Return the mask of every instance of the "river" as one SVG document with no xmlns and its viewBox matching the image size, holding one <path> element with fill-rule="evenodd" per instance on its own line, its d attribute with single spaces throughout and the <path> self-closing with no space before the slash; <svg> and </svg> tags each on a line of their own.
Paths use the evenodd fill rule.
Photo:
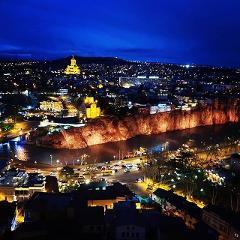
<svg viewBox="0 0 240 240">
<path fill-rule="evenodd" d="M 148 136 L 139 136 L 125 141 L 113 143 L 108 143 L 77 150 L 55 149 L 49 149 L 41 148 L 31 145 L 27 145 L 22 141 L 12 141 L 8 143 L 0 145 L 0 159 L 9 159 L 15 157 L 23 161 L 28 161 L 40 163 L 50 163 L 50 155 L 52 155 L 52 160 L 55 164 L 58 162 L 65 163 L 67 162 L 72 164 L 83 156 L 83 154 L 89 155 L 86 159 L 87 162 L 104 162 L 120 158 L 141 147 L 148 149 L 150 151 L 161 151 L 162 147 L 166 146 L 170 150 L 174 150 L 183 144 L 188 142 L 195 146 L 200 147 L 204 144 L 221 143 L 230 138 L 233 140 L 239 139 L 240 135 L 240 124 L 226 124 L 224 125 L 197 127 L 192 129 L 177 131 Z"/>
</svg>

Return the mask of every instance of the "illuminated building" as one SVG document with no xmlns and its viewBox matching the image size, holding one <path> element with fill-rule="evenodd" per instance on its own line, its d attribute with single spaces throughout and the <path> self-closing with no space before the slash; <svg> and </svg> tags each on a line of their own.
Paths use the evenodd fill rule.
<svg viewBox="0 0 240 240">
<path fill-rule="evenodd" d="M 91 107 L 87 107 L 86 110 L 86 114 L 87 118 L 95 118 L 100 116 L 100 107 L 97 107 L 96 103 L 94 103 L 89 106 Z"/>
<path fill-rule="evenodd" d="M 87 97 L 89 96 L 85 97 L 84 102 L 84 104 L 92 104 L 96 101 L 94 101 L 94 97 Z"/>
<path fill-rule="evenodd" d="M 98 86 L 99 89 L 103 88 L 103 84 L 102 86 L 101 82 Z"/>
<path fill-rule="evenodd" d="M 63 106 L 62 102 L 50 101 L 43 101 L 41 102 L 40 103 L 40 109 L 44 111 L 60 112 L 63 110 Z"/>
<path fill-rule="evenodd" d="M 151 106 L 150 109 L 150 114 L 155 114 L 161 112 L 170 112 L 171 110 L 171 106 L 166 104 L 159 104 L 156 106 Z"/>
<path fill-rule="evenodd" d="M 87 97 L 84 99 L 84 103 L 86 107 L 86 117 L 88 118 L 92 118 L 92 119 L 100 116 L 101 112 L 101 111 L 100 107 L 97 107 L 97 101 L 94 100 L 94 97 Z"/>
<path fill-rule="evenodd" d="M 162 207 L 164 213 L 165 212 L 171 212 L 173 216 L 176 216 L 182 218 L 185 223 L 186 226 L 191 229 L 195 229 L 196 224 L 201 220 L 201 216 L 202 212 L 201 208 L 194 203 L 193 202 L 189 202 L 188 200 L 181 196 L 176 195 L 176 194 L 169 190 L 158 188 L 157 190 L 153 192 L 152 196 L 152 200 L 154 201 Z"/>
<path fill-rule="evenodd" d="M 104 207 L 104 210 L 111 209 L 112 209 L 115 203 L 122 202 L 126 201 L 128 199 L 125 197 L 112 197 L 114 198 L 100 199 L 89 199 L 88 202 L 88 207 L 93 207 L 100 206 Z"/>
<path fill-rule="evenodd" d="M 60 95 L 65 96 L 63 95 L 68 95 L 68 89 L 62 88 L 61 89 L 60 88 L 58 92 L 59 94 Z"/>
<path fill-rule="evenodd" d="M 69 74 L 67 75 L 74 74 L 80 74 L 80 69 L 78 65 L 76 63 L 76 59 L 73 57 L 72 57 L 70 65 L 69 64 L 65 70 L 65 74 Z"/>
<path fill-rule="evenodd" d="M 74 117 L 78 115 L 78 111 L 75 106 L 71 104 L 67 104 L 66 108 L 67 106 L 67 109 L 69 118 L 70 117 Z"/>
<path fill-rule="evenodd" d="M 139 76 L 135 77 L 119 77 L 119 85 L 125 88 L 129 88 L 135 86 L 140 86 L 141 84 L 150 83 L 160 83 L 161 81 L 161 79 L 157 76 L 152 76 L 146 77 L 148 76 Z"/>
</svg>

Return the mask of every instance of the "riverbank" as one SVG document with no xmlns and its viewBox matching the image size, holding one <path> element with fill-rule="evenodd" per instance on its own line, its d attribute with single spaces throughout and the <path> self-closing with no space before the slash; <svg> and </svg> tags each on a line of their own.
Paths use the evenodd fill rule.
<svg viewBox="0 0 240 240">
<path fill-rule="evenodd" d="M 1 137 L 0 138 L 0 144 L 3 144 L 8 142 L 18 137 L 25 136 L 23 135 L 29 134 L 32 129 L 38 127 L 39 123 L 40 122 L 34 121 L 30 122 L 26 121 L 22 121 L 15 123 L 13 128 L 9 131 L 5 133 L 2 133 Z"/>
<path fill-rule="evenodd" d="M 94 121 L 81 128 L 73 128 L 65 130 L 61 132 L 56 132 L 37 138 L 36 143 L 37 146 L 42 147 L 58 149 L 79 149 L 91 146 L 105 143 L 122 141 L 141 135 L 147 135 L 158 134 L 172 131 L 188 129 L 194 128 L 200 126 L 205 126 L 223 124 L 231 122 L 239 122 L 240 116 L 240 100 L 230 100 L 226 102 L 221 102 L 217 100 L 210 105 L 199 107 L 190 111 L 175 110 L 170 112 L 166 112 L 149 115 L 139 114 L 122 118 L 122 119 L 106 117 L 101 118 Z"/>
<path fill-rule="evenodd" d="M 138 136 L 125 141 L 115 142 L 92 146 L 82 149 L 63 149 L 41 148 L 34 145 L 27 145 L 22 142 L 18 142 L 12 141 L 7 144 L 1 145 L 0 143 L 0 157 L 3 159 L 10 159 L 15 156 L 22 161 L 26 162 L 28 161 L 32 163 L 36 161 L 39 163 L 50 164 L 50 155 L 52 155 L 53 161 L 55 164 L 58 159 L 62 162 L 70 164 L 77 159 L 81 159 L 83 155 L 87 155 L 86 162 L 91 163 L 108 162 L 115 159 L 125 158 L 124 157 L 135 153 L 136 149 L 143 148 L 147 149 L 150 152 L 159 152 L 166 147 L 169 151 L 173 151 L 180 147 L 181 145 L 186 143 L 199 149 L 203 148 L 205 146 L 229 143 L 238 140 L 240 135 L 240 123 L 230 123 L 230 124 L 210 126 L 198 127 L 185 130 L 168 132 L 155 135 L 143 136 Z"/>
</svg>

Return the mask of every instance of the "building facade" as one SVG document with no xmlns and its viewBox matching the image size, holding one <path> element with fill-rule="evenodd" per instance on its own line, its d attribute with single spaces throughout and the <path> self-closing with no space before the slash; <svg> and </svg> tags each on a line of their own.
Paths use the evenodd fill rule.
<svg viewBox="0 0 240 240">
<path fill-rule="evenodd" d="M 71 60 L 70 66 L 69 64 L 65 70 L 65 74 L 69 75 L 73 74 L 72 75 L 80 74 L 80 69 L 76 62 L 76 59 L 74 57 L 74 55 Z"/>
</svg>

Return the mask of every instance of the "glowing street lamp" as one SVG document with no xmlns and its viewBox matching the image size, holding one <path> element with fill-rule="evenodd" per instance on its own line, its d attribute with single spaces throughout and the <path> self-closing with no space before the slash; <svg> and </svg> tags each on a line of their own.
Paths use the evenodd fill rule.
<svg viewBox="0 0 240 240">
<path fill-rule="evenodd" d="M 52 155 L 50 155 L 50 164 L 52 167 L 52 162 L 53 158 L 52 160 Z"/>
</svg>

